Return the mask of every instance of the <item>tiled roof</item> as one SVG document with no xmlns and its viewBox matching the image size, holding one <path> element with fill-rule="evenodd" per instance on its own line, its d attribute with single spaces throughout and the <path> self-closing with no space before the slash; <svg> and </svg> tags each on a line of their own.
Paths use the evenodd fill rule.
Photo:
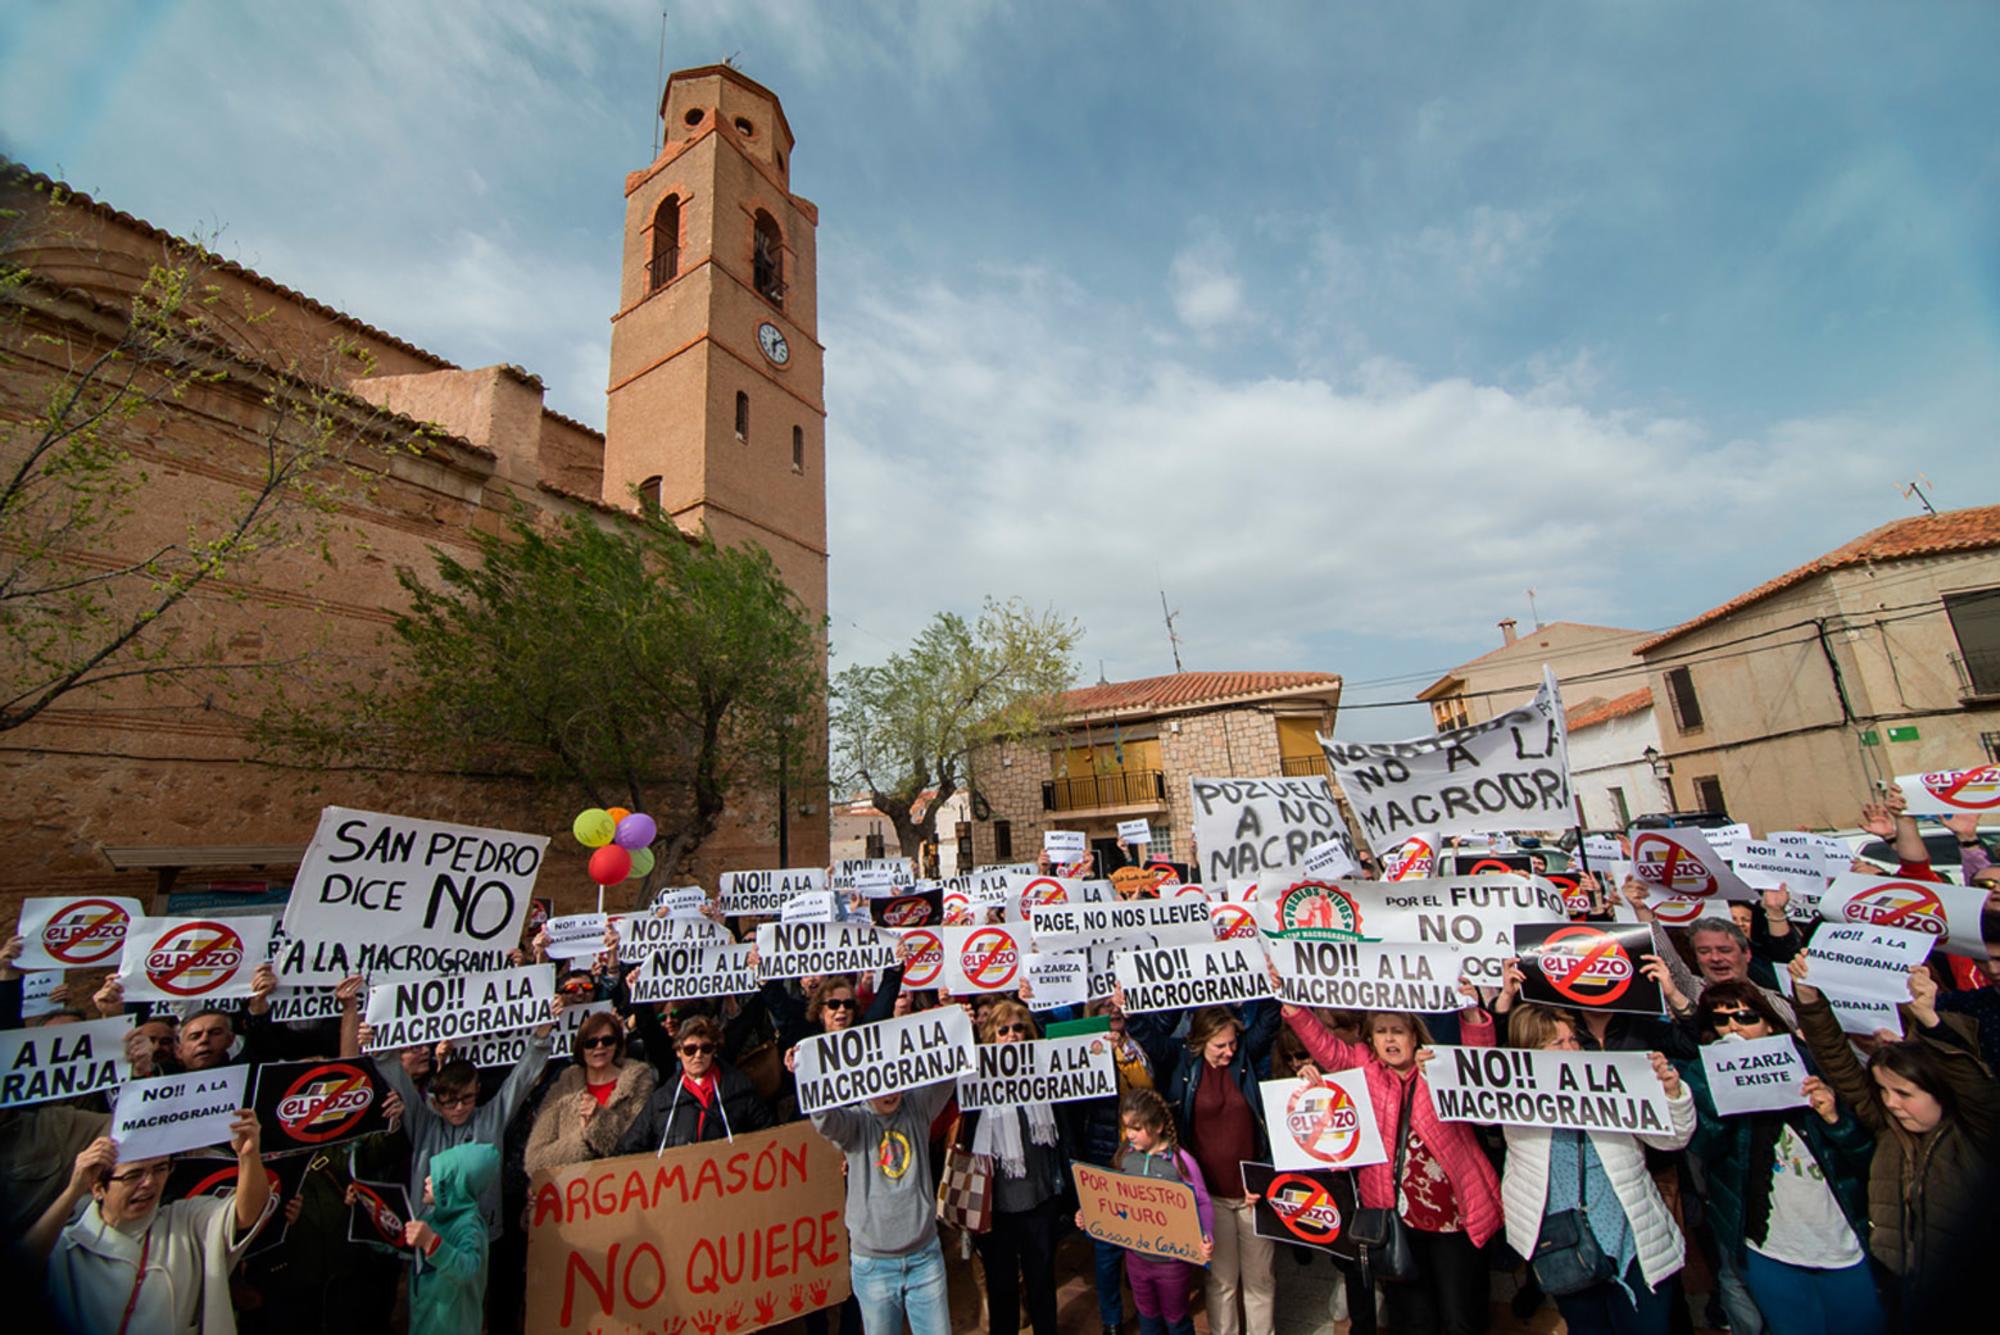
<svg viewBox="0 0 2000 1335">
<path fill-rule="evenodd" d="M 1567 731 L 1574 732 L 1631 715 L 1652 707 L 1652 694 L 1649 687 L 1642 688 L 1609 700 L 1589 700 L 1567 715 Z"/>
<path fill-rule="evenodd" d="M 1524 651 L 1548 633 L 1559 629 L 1602 633 L 1608 635 L 1640 635 L 1640 631 L 1582 623 L 1559 621 L 1544 625 L 1524 634 L 1520 634 L 1514 642 L 1505 644 L 1458 665 L 1416 695 L 1417 700 L 1426 700 L 1457 679 L 1461 673 L 1498 656 L 1519 650 Z"/>
<path fill-rule="evenodd" d="M 1310 687 L 1338 687 L 1341 679 L 1337 674 L 1308 672 L 1186 672 L 1131 681 L 1091 685 L 1066 692 L 1061 701 L 1064 711 L 1072 715 L 1182 707 L 1228 699 L 1275 694 Z"/>
<path fill-rule="evenodd" d="M 1801 565 L 1639 645 L 1633 653 L 1642 655 L 1706 625 L 1719 621 L 1746 607 L 1824 573 L 1872 563 L 1960 553 L 2000 547 L 2000 506 L 1985 506 L 1907 518 L 1886 524 L 1808 563 Z"/>
</svg>

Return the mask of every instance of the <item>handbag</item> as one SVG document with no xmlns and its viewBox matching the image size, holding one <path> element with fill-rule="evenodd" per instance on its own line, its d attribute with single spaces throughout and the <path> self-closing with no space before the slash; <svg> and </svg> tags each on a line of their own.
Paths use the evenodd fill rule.
<svg viewBox="0 0 2000 1335">
<path fill-rule="evenodd" d="M 992 1156 L 973 1153 L 959 1143 L 962 1118 L 955 1118 L 949 1137 L 937 1195 L 936 1216 L 939 1221 L 956 1226 L 968 1234 L 984 1234 L 990 1230 L 993 1221 L 995 1172 Z"/>
<path fill-rule="evenodd" d="M 1557 1297 L 1575 1294 L 1612 1279 L 1614 1261 L 1603 1253 L 1589 1222 L 1585 1205 L 1587 1171 L 1581 1155 L 1581 1132 L 1579 1132 L 1578 1201 L 1576 1208 L 1546 1214 L 1529 1264 L 1544 1293 Z"/>
<path fill-rule="evenodd" d="M 1356 1211 L 1348 1233 L 1359 1246 L 1365 1278 L 1394 1282 L 1410 1282 L 1419 1276 L 1408 1227 L 1393 1202 L 1400 1191 L 1407 1149 L 1407 1132 L 1415 1081 L 1414 1076 L 1405 1082 L 1396 1133 L 1397 1147 L 1391 1182 L 1392 1205 L 1387 1208 L 1361 1208 Z"/>
</svg>

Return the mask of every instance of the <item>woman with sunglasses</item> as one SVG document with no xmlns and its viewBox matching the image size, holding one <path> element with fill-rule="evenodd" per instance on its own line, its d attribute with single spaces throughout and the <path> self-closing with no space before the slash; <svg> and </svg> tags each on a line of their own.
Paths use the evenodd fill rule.
<svg viewBox="0 0 2000 1335">
<path fill-rule="evenodd" d="M 1703 1061 L 1681 1062 L 1683 1077 L 1695 1097 L 1699 1118 L 1689 1150 L 1703 1165 L 1707 1187 L 1707 1217 L 1719 1246 L 1730 1253 L 1773 1335 L 1880 1331 L 1883 1319 L 1867 1260 L 1867 1176 L 1874 1138 L 1837 1100 L 1833 1091 L 1815 1072 L 1802 1085 L 1808 1106 L 1721 1116 L 1715 1108 Z M 1704 1046 L 1790 1035 L 1791 1031 L 1755 984 L 1733 982 L 1711 985 L 1700 998 L 1697 1017 Z"/>
<path fill-rule="evenodd" d="M 601 1011 L 585 1017 L 572 1038 L 573 1063 L 560 1073 L 544 1094 L 523 1156 L 525 1169 L 532 1174 L 614 1154 L 655 1091 L 656 1077 L 651 1064 L 627 1059 L 625 1030 L 617 1015 Z"/>
<path fill-rule="evenodd" d="M 661 1152 L 668 1149 L 774 1127 L 776 1121 L 769 1106 L 756 1092 L 748 1078 L 721 1058 L 722 1029 L 712 1017 L 694 1014 L 680 1021 L 675 1037 L 678 1066 L 674 1080 L 653 1090 L 651 1096 L 617 1145 L 617 1153 Z"/>
<path fill-rule="evenodd" d="M 1053 1252 L 1068 1164 L 1052 1109 L 1044 1103 L 1023 1107 L 997 1107 L 965 1112 L 959 1135 L 969 1136 L 972 1153 L 989 1157 L 993 1164 L 995 1201 L 991 1228 L 974 1239 L 985 1271 L 990 1331 L 1011 1333 L 1020 1330 L 1021 1278 L 1025 1273 L 1028 1315 L 1033 1335 L 1057 1335 Z M 1019 1002 L 1003 998 L 986 1009 L 978 1031 L 982 1043 L 1003 1044 L 1030 1041 L 1038 1037 L 1030 1010 Z"/>
</svg>

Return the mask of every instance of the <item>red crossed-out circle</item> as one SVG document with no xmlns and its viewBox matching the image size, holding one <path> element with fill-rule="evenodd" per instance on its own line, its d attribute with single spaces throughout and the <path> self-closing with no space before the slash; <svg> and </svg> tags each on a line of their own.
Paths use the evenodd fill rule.
<svg viewBox="0 0 2000 1335">
<path fill-rule="evenodd" d="M 1158 861 L 1151 861 L 1146 864 L 1146 869 L 1155 875 L 1155 888 L 1178 883 L 1180 879 L 1178 870 L 1170 863 Z"/>
<path fill-rule="evenodd" d="M 1847 920 L 1879 926 L 1919 931 L 1939 937 L 1949 936 L 1949 926 L 1946 911 L 1935 890 L 1920 882 L 1890 879 L 1852 897 L 1842 911 Z"/>
<path fill-rule="evenodd" d="M 51 957 L 70 965 L 86 966 L 106 960 L 122 950 L 129 919 L 128 913 L 120 906 L 104 899 L 83 899 L 66 905 L 51 917 L 42 934 L 43 947 Z"/>
<path fill-rule="evenodd" d="M 179 1199 L 195 1199 L 235 1186 L 238 1174 L 237 1166 L 233 1162 L 194 1183 Z M 282 1194 L 282 1185 L 278 1174 L 266 1165 L 265 1170 L 271 1191 L 274 1196 Z"/>
<path fill-rule="evenodd" d="M 1650 905 L 1652 912 L 1659 921 L 1671 926 L 1684 925 L 1702 917 L 1708 907 L 1700 900 L 1674 898 L 1655 902 Z"/>
<path fill-rule="evenodd" d="M 1469 869 L 1467 874 L 1471 875 L 1490 874 L 1516 874 L 1517 869 L 1505 862 L 1494 858 L 1486 858 L 1474 863 Z"/>
<path fill-rule="evenodd" d="M 356 1204 L 361 1208 L 371 1224 L 384 1240 L 398 1246 L 405 1245 L 404 1223 L 378 1192 L 357 1180 L 353 1184 L 357 1194 Z"/>
<path fill-rule="evenodd" d="M 1063 905 L 1068 903 L 1068 891 L 1059 880 L 1047 878 L 1036 878 L 1023 887 L 1021 901 L 1023 913 L 1035 906 Z"/>
<path fill-rule="evenodd" d="M 1589 894 L 1582 890 L 1578 878 L 1561 874 L 1551 874 L 1544 877 L 1561 893 L 1566 911 L 1574 915 L 1585 914 L 1592 909 Z"/>
<path fill-rule="evenodd" d="M 1344 1088 L 1328 1084 L 1306 1084 L 1294 1091 L 1287 1101 L 1286 1127 L 1303 1153 L 1322 1162 L 1337 1166 L 1353 1155 L 1360 1143 L 1360 1123 L 1358 1110 Z"/>
<path fill-rule="evenodd" d="M 1019 952 L 1011 934 L 999 928 L 990 927 L 975 931 L 966 938 L 961 953 L 961 966 L 968 980 L 977 986 L 989 990 L 1002 990 L 1014 977 L 1019 968 Z"/>
<path fill-rule="evenodd" d="M 155 940 L 145 955 L 145 970 L 151 983 L 174 996 L 191 997 L 213 991 L 230 982 L 245 962 L 244 942 L 235 929 L 219 921 L 205 920 L 179 924 Z"/>
<path fill-rule="evenodd" d="M 1266 1198 L 1280 1223 L 1295 1236 L 1308 1243 L 1324 1246 L 1338 1239 L 1343 1223 L 1338 1206 L 1327 1187 L 1303 1175 L 1288 1173 L 1274 1176 L 1267 1186 Z"/>
<path fill-rule="evenodd" d="M 1435 867 L 1435 851 L 1428 841 L 1414 837 L 1405 841 L 1400 850 L 1400 858 L 1395 870 L 1387 879 L 1394 881 L 1406 879 L 1425 879 Z"/>
<path fill-rule="evenodd" d="M 1617 938 L 1595 927 L 1574 924 L 1551 933 L 1541 947 L 1536 963 L 1552 987 L 1568 1000 L 1580 1006 L 1602 1007 L 1618 999 L 1631 987 L 1636 966 Z"/>
<path fill-rule="evenodd" d="M 315 1145 L 333 1140 L 355 1127 L 373 1106 L 375 1095 L 373 1086 L 361 1069 L 349 1063 L 326 1063 L 298 1075 L 276 1104 L 275 1116 L 286 1135 L 297 1141 Z"/>
<path fill-rule="evenodd" d="M 1211 906 L 1211 926 L 1216 940 L 1253 938 L 1259 933 L 1253 911 L 1241 903 L 1224 903 Z"/>
<path fill-rule="evenodd" d="M 969 895 L 957 891 L 947 893 L 942 897 L 941 906 L 943 911 L 942 920 L 946 925 L 970 923 L 973 919 L 973 905 Z"/>
<path fill-rule="evenodd" d="M 936 931 L 925 928 L 908 930 L 902 938 L 909 945 L 908 958 L 904 968 L 902 986 L 916 990 L 932 988 L 938 982 L 944 958 L 941 938 Z"/>
<path fill-rule="evenodd" d="M 911 896 L 888 901 L 883 907 L 883 920 L 886 925 L 901 927 L 914 927 L 928 923 L 931 916 L 930 900 L 922 896 Z"/>
<path fill-rule="evenodd" d="M 1719 883 L 1703 864 L 1675 841 L 1659 834 L 1648 832 L 1640 835 L 1633 843 L 1633 868 L 1641 879 L 1651 881 L 1662 891 L 1676 897 L 1703 897 L 1714 894 L 1719 888 Z M 1652 861 L 1648 861 L 1648 852 L 1659 850 L 1660 856 Z M 1648 874 L 1648 867 L 1658 867 L 1657 874 Z"/>
<path fill-rule="evenodd" d="M 1926 790 L 1939 799 L 1960 810 L 1981 811 L 2000 808 L 2000 766 L 1989 765 L 1951 775 L 1946 774 L 1924 775 L 1921 781 Z M 1975 787 L 1982 788 L 1989 794 L 1985 800 L 1972 800 L 1965 796 L 1966 789 Z"/>
</svg>

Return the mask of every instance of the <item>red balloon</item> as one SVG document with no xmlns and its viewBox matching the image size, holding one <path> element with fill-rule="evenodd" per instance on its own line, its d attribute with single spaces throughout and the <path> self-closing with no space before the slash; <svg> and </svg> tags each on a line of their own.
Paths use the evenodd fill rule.
<svg viewBox="0 0 2000 1335">
<path fill-rule="evenodd" d="M 593 850 L 588 865 L 588 874 L 593 881 L 601 886 L 611 886 L 620 883 L 629 877 L 632 865 L 631 853 L 613 843 Z"/>
</svg>

